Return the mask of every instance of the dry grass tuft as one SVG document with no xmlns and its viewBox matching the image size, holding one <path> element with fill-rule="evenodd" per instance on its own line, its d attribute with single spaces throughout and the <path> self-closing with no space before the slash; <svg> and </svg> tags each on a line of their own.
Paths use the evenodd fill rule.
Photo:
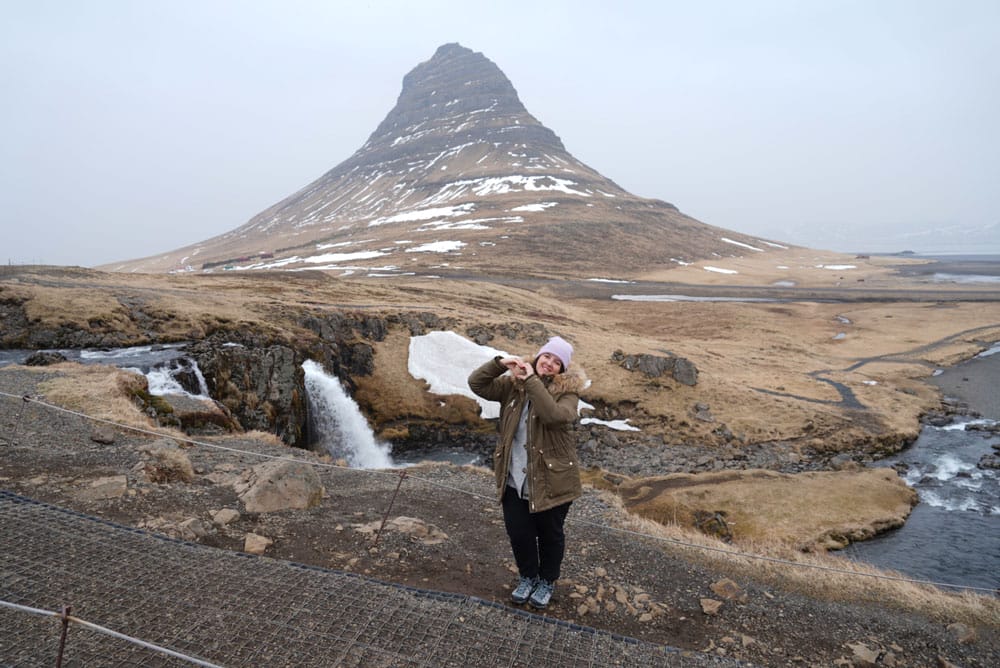
<svg viewBox="0 0 1000 668">
<path fill-rule="evenodd" d="M 159 448 L 149 452 L 150 459 L 144 464 L 144 471 L 149 481 L 157 483 L 181 482 L 188 483 L 194 481 L 195 475 L 191 461 L 184 452 L 178 449 Z"/>
<path fill-rule="evenodd" d="M 256 430 L 252 430 L 243 434 L 243 438 L 268 445 L 283 448 L 289 447 L 274 433 Z"/>
<path fill-rule="evenodd" d="M 869 601 L 893 605 L 900 609 L 923 614 L 946 623 L 955 622 L 1000 627 L 1000 598 L 966 591 L 952 592 L 932 586 L 890 579 L 907 577 L 899 573 L 880 569 L 826 553 L 803 553 L 790 545 L 770 542 L 745 542 L 736 547 L 693 530 L 674 525 L 666 525 L 627 513 L 620 498 L 605 491 L 602 495 L 608 504 L 618 508 L 625 520 L 621 528 L 656 538 L 664 551 L 682 554 L 685 559 L 690 559 L 721 571 L 767 583 L 774 587 L 828 600 L 855 603 Z"/>
<path fill-rule="evenodd" d="M 85 365 L 69 362 L 43 368 L 47 374 L 57 370 L 58 376 L 43 382 L 40 386 L 46 400 L 50 403 L 83 413 L 90 417 L 140 429 L 153 429 L 156 424 L 142 411 L 133 398 L 148 391 L 146 378 L 138 374 L 103 365 Z M 157 428 L 168 435 L 172 430 Z"/>
</svg>

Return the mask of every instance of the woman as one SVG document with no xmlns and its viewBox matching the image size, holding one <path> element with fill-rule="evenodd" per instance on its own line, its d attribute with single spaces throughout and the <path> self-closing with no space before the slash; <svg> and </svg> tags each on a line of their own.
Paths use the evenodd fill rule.
<svg viewBox="0 0 1000 668">
<path fill-rule="evenodd" d="M 505 524 L 520 578 L 510 597 L 515 604 L 527 603 L 538 610 L 549 605 L 565 551 L 564 522 L 571 503 L 582 493 L 573 427 L 578 411 L 579 392 L 588 384 L 582 369 L 570 366 L 573 347 L 561 337 L 552 337 L 530 363 L 516 356 L 493 358 L 471 373 L 468 381 L 470 389 L 484 399 L 501 402 L 499 437 L 493 463 L 499 499 L 503 509 Z"/>
</svg>

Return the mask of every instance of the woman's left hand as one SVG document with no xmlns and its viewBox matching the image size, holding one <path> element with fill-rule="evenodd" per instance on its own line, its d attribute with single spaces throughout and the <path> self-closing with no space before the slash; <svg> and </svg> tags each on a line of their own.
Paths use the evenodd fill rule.
<svg viewBox="0 0 1000 668">
<path fill-rule="evenodd" d="M 522 380 L 524 380 L 534 374 L 534 370 L 530 363 L 519 360 L 513 372 L 515 378 Z"/>
</svg>

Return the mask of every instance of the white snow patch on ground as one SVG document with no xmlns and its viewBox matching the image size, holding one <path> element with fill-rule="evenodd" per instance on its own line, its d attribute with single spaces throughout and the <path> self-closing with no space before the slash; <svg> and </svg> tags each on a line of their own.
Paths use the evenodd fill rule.
<svg viewBox="0 0 1000 668">
<path fill-rule="evenodd" d="M 474 221 L 435 221 L 421 225 L 414 231 L 418 232 L 452 230 L 485 230 L 492 229 L 488 226 Z"/>
<path fill-rule="evenodd" d="M 352 253 L 330 253 L 307 257 L 302 259 L 303 262 L 319 264 L 320 263 L 334 263 L 360 260 L 378 258 L 387 254 L 381 251 L 359 251 Z"/>
<path fill-rule="evenodd" d="M 844 270 L 857 269 L 856 265 L 846 264 L 842 264 L 828 265 L 820 264 L 815 266 L 817 268 L 833 270 Z"/>
<path fill-rule="evenodd" d="M 724 237 L 723 236 L 720 240 L 724 242 L 758 252 L 765 252 L 761 249 L 745 243 L 740 242 Z"/>
<path fill-rule="evenodd" d="M 757 240 L 764 244 L 775 248 L 784 249 L 788 249 L 789 247 L 781 244 L 770 242 L 763 240 Z"/>
<path fill-rule="evenodd" d="M 524 205 L 510 209 L 511 212 L 541 212 L 558 204 L 555 202 L 542 202 L 540 203 Z"/>
<path fill-rule="evenodd" d="M 444 253 L 459 250 L 467 244 L 461 241 L 439 241 L 425 244 L 404 250 L 406 253 L 423 252 L 431 252 Z"/>
<path fill-rule="evenodd" d="M 368 223 L 369 227 L 398 222 L 409 222 L 429 220 L 435 218 L 462 215 L 473 211 L 475 207 L 475 203 L 465 203 L 455 206 L 437 207 L 400 213 L 386 217 L 378 218 Z"/>
<path fill-rule="evenodd" d="M 580 420 L 581 425 L 594 424 L 599 424 L 618 431 L 640 431 L 640 429 L 634 426 L 628 424 L 628 419 L 620 420 L 606 421 L 595 418 L 584 418 Z"/>
<path fill-rule="evenodd" d="M 706 271 L 724 274 L 738 274 L 738 271 L 729 269 L 720 268 L 712 266 L 707 266 L 703 267 Z"/>
<path fill-rule="evenodd" d="M 428 382 L 430 393 L 442 395 L 456 394 L 474 399 L 480 405 L 482 418 L 499 418 L 499 403 L 485 400 L 477 396 L 469 389 L 467 380 L 471 372 L 495 356 L 508 356 L 506 352 L 486 346 L 481 346 L 453 332 L 447 331 L 435 331 L 422 336 L 410 337 L 408 371 L 414 378 Z"/>
<path fill-rule="evenodd" d="M 324 250 L 332 248 L 341 248 L 353 245 L 356 245 L 368 243 L 375 241 L 375 238 L 369 239 L 357 240 L 334 243 L 316 244 L 316 250 Z"/>
<path fill-rule="evenodd" d="M 303 261 L 299 256 L 294 256 L 277 260 L 256 266 L 257 269 L 273 269 L 280 268 Z"/>
<path fill-rule="evenodd" d="M 633 281 L 624 280 L 618 279 L 594 278 L 590 278 L 586 281 L 619 284 L 632 284 L 635 282 Z"/>
<path fill-rule="evenodd" d="M 575 181 L 548 176 L 534 176 L 513 175 L 507 176 L 453 181 L 442 186 L 439 192 L 425 200 L 429 204 L 434 204 L 464 196 L 467 190 L 480 197 L 496 194 L 506 194 L 515 192 L 534 191 L 557 191 L 587 197 L 591 197 L 587 193 L 576 190 L 570 187 L 576 185 Z"/>
<path fill-rule="evenodd" d="M 522 216 L 505 216 L 499 217 L 451 221 L 435 221 L 423 224 L 415 230 L 417 232 L 466 229 L 467 230 L 483 230 L 492 229 L 484 223 L 495 223 L 497 222 L 509 224 L 520 223 L 525 222 Z"/>
<path fill-rule="evenodd" d="M 681 295 L 629 295 L 617 294 L 610 297 L 614 300 L 625 301 L 668 302 L 774 302 L 779 300 L 770 298 L 732 297 L 705 297 Z"/>
</svg>

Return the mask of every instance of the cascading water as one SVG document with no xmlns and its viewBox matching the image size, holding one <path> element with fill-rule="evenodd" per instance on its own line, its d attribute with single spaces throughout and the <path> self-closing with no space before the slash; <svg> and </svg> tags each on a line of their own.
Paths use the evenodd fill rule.
<svg viewBox="0 0 1000 668">
<path fill-rule="evenodd" d="M 320 445 L 335 458 L 343 458 L 353 468 L 391 468 L 395 466 L 390 454 L 391 446 L 377 439 L 355 401 L 345 391 L 337 378 L 326 373 L 320 364 L 310 359 L 303 363 L 306 390 L 311 409 L 311 414 Z"/>
<path fill-rule="evenodd" d="M 1000 470 L 982 464 L 994 453 L 1000 454 L 1000 439 L 988 431 L 966 430 L 968 426 L 994 424 L 988 420 L 977 420 L 940 427 L 925 426 L 915 444 L 906 450 L 879 463 L 900 470 L 906 483 L 918 492 L 920 500 L 903 527 L 873 539 L 853 544 L 844 552 L 850 558 L 899 571 L 913 577 L 954 584 L 991 588 L 997 587 L 997 561 L 1000 556 Z"/>
<path fill-rule="evenodd" d="M 201 399 L 209 399 L 210 395 L 205 378 L 197 364 L 193 359 L 185 357 L 179 357 L 168 361 L 156 364 L 145 373 L 147 379 L 150 394 L 154 395 L 177 394 L 184 394 Z M 193 391 L 196 385 L 197 390 Z"/>
</svg>

